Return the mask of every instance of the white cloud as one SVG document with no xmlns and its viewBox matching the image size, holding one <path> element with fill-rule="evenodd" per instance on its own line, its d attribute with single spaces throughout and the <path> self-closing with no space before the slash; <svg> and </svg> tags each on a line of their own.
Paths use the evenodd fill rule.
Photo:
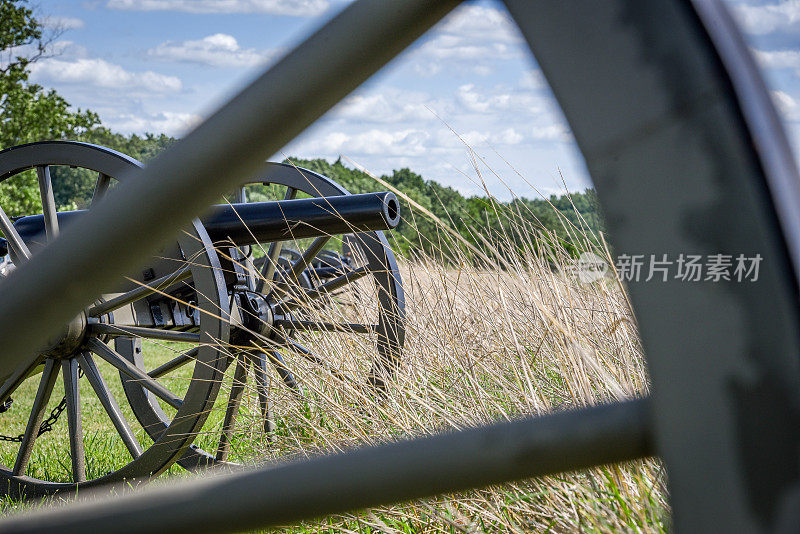
<svg viewBox="0 0 800 534">
<path fill-rule="evenodd" d="M 737 5 L 733 7 L 733 13 L 739 23 L 747 33 L 759 35 L 767 34 L 777 31 L 795 31 L 800 29 L 800 0 L 787 0 L 782 2 L 760 5 Z"/>
<path fill-rule="evenodd" d="M 778 90 L 773 90 L 775 91 L 771 91 L 771 95 L 776 106 L 781 112 L 788 113 L 794 111 L 797 107 L 797 103 L 793 97 L 786 93 Z"/>
<path fill-rule="evenodd" d="M 106 6 L 112 9 L 147 11 L 173 11 L 195 13 L 265 13 L 277 15 L 306 16 L 316 16 L 326 11 L 329 6 L 328 0 L 109 0 Z"/>
<path fill-rule="evenodd" d="M 417 129 L 408 129 L 397 131 L 392 131 L 373 129 L 368 131 L 351 134 L 339 131 L 331 132 L 321 136 L 316 136 L 302 143 L 298 148 L 305 153 L 340 154 L 345 153 L 357 156 L 366 155 L 395 156 L 419 156 L 425 154 L 427 149 L 425 143 L 431 137 L 426 131 Z"/>
<path fill-rule="evenodd" d="M 767 51 L 753 50 L 756 58 L 763 68 L 792 68 L 796 69 L 800 68 L 800 51 L 794 50 L 781 50 Z"/>
<path fill-rule="evenodd" d="M 484 114 L 492 114 L 500 112 L 516 111 L 530 115 L 541 112 L 542 108 L 540 98 L 527 92 L 516 92 L 500 88 L 494 91 L 483 91 L 474 84 L 466 84 L 459 87 L 456 94 L 456 101 L 469 111 Z"/>
<path fill-rule="evenodd" d="M 199 63 L 217 67 L 252 67 L 263 63 L 275 56 L 276 51 L 262 52 L 252 48 L 246 49 L 241 48 L 237 41 L 232 35 L 218 33 L 199 40 L 190 40 L 179 42 L 167 41 L 148 51 L 148 55 L 160 59 L 174 61 Z"/>
<path fill-rule="evenodd" d="M 181 90 L 182 84 L 179 78 L 161 74 L 152 71 L 136 72 L 129 71 L 118 65 L 110 63 L 102 59 L 81 58 L 72 60 L 66 60 L 58 58 L 46 58 L 35 63 L 30 66 L 32 80 L 40 82 L 54 82 L 70 84 L 84 84 L 106 88 L 144 89 L 149 91 L 161 93 L 174 92 Z"/>
<path fill-rule="evenodd" d="M 786 122 L 795 123 L 795 124 L 800 123 L 800 104 L 797 99 L 797 98 L 783 91 L 778 90 L 774 90 L 770 92 L 774 104 Z"/>
<path fill-rule="evenodd" d="M 47 56 L 57 56 L 86 57 L 87 52 L 85 47 L 78 45 L 71 41 L 61 40 L 50 44 L 47 51 Z M 39 52 L 37 45 L 33 43 L 20 46 L 9 48 L 0 52 L 0 68 L 4 67 L 17 57 L 26 57 L 28 58 L 37 56 Z"/>
<path fill-rule="evenodd" d="M 547 87 L 547 82 L 544 76 L 540 70 L 530 70 L 532 71 L 525 72 L 520 79 L 519 83 L 519 87 L 525 89 L 539 89 Z"/>
<path fill-rule="evenodd" d="M 45 27 L 49 29 L 66 30 L 78 29 L 83 28 L 85 24 L 83 20 L 74 17 L 60 16 L 45 16 L 40 18 L 40 23 Z"/>
<path fill-rule="evenodd" d="M 513 128 L 507 128 L 500 131 L 494 131 L 488 130 L 484 132 L 473 130 L 459 134 L 460 140 L 471 148 L 475 148 L 480 146 L 491 145 L 495 146 L 504 145 L 516 145 L 522 142 L 524 137 Z"/>
<path fill-rule="evenodd" d="M 50 45 L 50 53 L 54 56 L 65 56 L 73 59 L 80 58 L 88 58 L 88 50 L 83 46 L 67 40 L 61 40 L 55 42 Z"/>
<path fill-rule="evenodd" d="M 434 118 L 434 114 L 430 111 L 430 106 L 434 105 L 427 94 L 389 88 L 385 91 L 379 92 L 357 93 L 348 97 L 334 109 L 331 115 L 338 119 L 355 120 L 366 122 L 389 123 L 398 123 L 406 121 L 422 121 Z"/>
<path fill-rule="evenodd" d="M 768 51 L 752 50 L 756 60 L 762 70 L 766 70 L 770 69 L 777 70 L 786 69 L 793 70 L 796 77 L 800 77 L 800 51 L 788 49 L 790 50 L 778 50 Z"/>
<path fill-rule="evenodd" d="M 523 141 L 524 137 L 513 128 L 508 128 L 494 134 L 490 137 L 490 141 L 492 144 L 505 145 L 515 145 L 520 143 Z"/>
<path fill-rule="evenodd" d="M 570 142 L 574 140 L 569 129 L 564 124 L 547 124 L 533 127 L 531 131 L 531 138 L 540 141 L 549 141 Z"/>
<path fill-rule="evenodd" d="M 518 49 L 503 42 L 472 42 L 463 36 L 446 34 L 437 37 L 423 46 L 422 52 L 434 60 L 459 61 L 493 59 L 509 59 L 518 55 Z"/>
<path fill-rule="evenodd" d="M 439 32 L 455 35 L 462 35 L 470 40 L 497 41 L 511 43 L 522 43 L 523 39 L 515 23 L 506 11 L 489 7 L 465 5 L 448 15 L 437 28 Z"/>
<path fill-rule="evenodd" d="M 493 8 L 481 6 L 462 6 L 447 17 L 434 29 L 433 38 L 423 44 L 416 52 L 415 72 L 424 76 L 434 76 L 446 68 L 452 68 L 482 76 L 486 76 L 494 72 L 495 62 L 522 57 L 523 41 L 518 29 L 506 12 Z"/>
<path fill-rule="evenodd" d="M 111 115 L 103 117 L 103 123 L 113 131 L 125 133 L 141 133 L 145 132 L 158 133 L 164 133 L 168 135 L 179 136 L 185 133 L 190 129 L 200 123 L 201 116 L 190 113 L 178 113 L 165 111 L 158 113 L 144 113 Z"/>
</svg>

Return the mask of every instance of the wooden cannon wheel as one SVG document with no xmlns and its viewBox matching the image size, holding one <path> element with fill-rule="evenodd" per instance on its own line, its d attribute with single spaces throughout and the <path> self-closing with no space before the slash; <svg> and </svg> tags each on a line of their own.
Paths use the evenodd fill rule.
<svg viewBox="0 0 800 534">
<path fill-rule="evenodd" d="M 256 334 L 257 325 L 246 328 L 237 327 L 235 318 L 231 341 L 232 365 L 228 372 L 227 399 L 222 420 L 207 424 L 201 439 L 208 451 L 193 445 L 179 462 L 187 470 L 228 462 L 236 432 L 235 423 L 242 399 L 252 372 L 252 386 L 257 396 L 265 433 L 270 440 L 275 429 L 269 394 L 270 375 L 276 371 L 279 382 L 303 400 L 303 379 L 293 372 L 292 358 L 308 360 L 340 379 L 362 384 L 374 393 L 382 394 L 386 388 L 386 381 L 400 359 L 405 337 L 404 319 L 405 307 L 402 285 L 395 257 L 382 231 L 348 234 L 348 241 L 358 252 L 359 260 L 345 272 L 333 279 L 323 280 L 315 274 L 312 264 L 332 236 L 303 241 L 305 247 L 300 253 L 284 247 L 284 242 L 260 243 L 251 248 L 260 252 L 258 259 L 249 257 L 244 247 L 236 248 L 229 242 L 216 243 L 225 273 L 239 272 L 240 280 L 228 280 L 228 287 L 238 284 L 232 304 L 256 296 L 269 308 L 270 333 Z M 257 175 L 259 179 L 250 181 L 235 193 L 235 201 L 242 202 L 258 194 L 256 190 L 263 187 L 270 189 L 274 196 L 249 200 L 288 200 L 300 197 L 326 197 L 350 194 L 344 187 L 317 173 L 285 164 L 267 163 Z M 374 358 L 360 369 L 367 377 L 340 371 L 340 362 L 316 353 L 306 341 L 310 336 L 372 336 L 374 343 Z M 169 425 L 169 418 L 157 400 L 130 377 L 122 376 L 128 398 L 140 423 L 155 438 Z M 344 323 L 339 312 L 353 299 L 371 299 L 363 323 Z M 165 378 L 179 369 L 188 359 L 171 368 L 163 368 Z M 134 354 L 138 366 L 146 365 Z M 374 292 L 368 290 L 371 278 Z"/>
<path fill-rule="evenodd" d="M 217 257 L 203 226 L 195 220 L 178 238 L 178 242 L 167 246 L 145 266 L 120 278 L 119 287 L 82 311 L 65 329 L 64 334 L 50 341 L 30 368 L 5 378 L 0 384 L 0 400 L 8 409 L 2 416 L 4 433 L 22 432 L 4 439 L 6 465 L 0 465 L 0 479 L 5 493 L 17 496 L 31 496 L 132 479 L 156 477 L 181 456 L 203 424 L 213 404 L 229 357 L 219 347 L 226 346 L 230 326 L 225 318 L 229 305 Z M 100 201 L 117 179 L 133 179 L 142 163 L 115 151 L 93 145 L 71 142 L 40 142 L 0 151 L 0 180 L 26 179 L 23 172 L 34 168 L 39 179 L 46 234 L 25 243 L 2 208 L 0 218 L 13 264 L 18 264 L 59 233 L 51 176 L 57 176 L 61 168 L 86 169 L 98 176 L 91 205 Z M 136 381 L 152 397 L 169 407 L 159 434 L 135 432 L 126 418 L 127 406 L 120 405 L 109 385 L 117 370 L 124 378 Z M 130 362 L 148 359 L 158 343 L 175 340 L 192 353 L 193 375 L 188 383 L 167 386 Z M 65 399 L 55 408 L 46 423 L 55 425 L 52 415 L 65 414 L 69 445 L 48 436 L 39 439 L 51 447 L 41 455 L 59 454 L 65 464 L 60 471 L 36 463 L 35 447 L 49 403 L 58 403 L 52 394 L 61 374 Z M 107 443 L 108 436 L 119 436 L 129 454 L 113 466 L 94 466 L 91 450 L 96 442 Z M 177 326 L 174 321 L 154 320 L 148 324 L 144 319 L 155 316 L 160 294 L 177 294 L 183 297 L 180 309 L 183 325 Z M 92 418 L 90 434 L 85 433 L 81 406 L 103 412 Z M 19 430 L 11 422 L 14 411 L 24 415 Z M 33 400 L 26 404 L 22 401 L 26 387 Z"/>
</svg>

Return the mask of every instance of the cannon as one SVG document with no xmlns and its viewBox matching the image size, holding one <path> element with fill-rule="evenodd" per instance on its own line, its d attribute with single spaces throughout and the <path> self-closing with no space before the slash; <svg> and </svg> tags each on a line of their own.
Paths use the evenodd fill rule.
<svg viewBox="0 0 800 534">
<path fill-rule="evenodd" d="M 215 242 L 229 240 L 234 246 L 251 245 L 265 242 L 280 241 L 312 237 L 316 238 L 342 233 L 392 229 L 399 223 L 398 201 L 392 192 L 355 195 L 252 203 L 241 203 L 213 206 L 210 214 L 201 220 L 210 238 Z M 14 222 L 14 227 L 28 247 L 46 245 L 45 215 L 30 215 L 18 218 Z M 88 210 L 57 212 L 58 227 L 63 228 L 87 212 Z M 327 251 L 327 256 L 331 256 L 333 251 Z"/>
<path fill-rule="evenodd" d="M 303 396 L 303 384 L 293 372 L 292 358 L 302 358 L 336 374 L 337 363 L 313 352 L 313 347 L 303 341 L 304 334 L 369 336 L 374 341 L 374 359 L 364 363 L 365 376 L 353 377 L 380 395 L 400 357 L 405 336 L 403 291 L 396 260 L 382 231 L 396 227 L 400 220 L 398 199 L 390 192 L 351 195 L 340 185 L 317 173 L 285 164 L 267 163 L 256 176 L 236 191 L 232 202 L 220 203 L 184 230 L 176 242 L 166 245 L 146 263 L 120 276 L 119 281 L 39 349 L 35 366 L 0 379 L 0 400 L 5 434 L 13 424 L 4 424 L 22 416 L 19 434 L 2 436 L 6 465 L 0 465 L 0 479 L 7 495 L 33 496 L 118 481 L 153 478 L 177 462 L 188 469 L 229 463 L 235 422 L 247 381 L 253 380 L 266 436 L 270 437 L 276 427 L 268 389 L 272 375 L 294 395 Z M 5 272 L 23 263 L 62 231 L 86 215 L 121 180 L 134 179 L 141 163 L 118 152 L 98 146 L 74 142 L 40 142 L 0 151 L 0 180 L 6 181 L 34 168 L 42 194 L 42 213 L 8 215 L 0 209 L 0 223 L 9 257 Z M 101 472 L 86 461 L 81 403 L 102 406 L 104 428 L 123 441 L 129 456 Z M 52 182 L 62 167 L 96 173 L 94 193 L 88 210 L 56 211 Z M 63 412 L 67 420 L 69 473 L 50 474 L 31 464 L 37 438 L 51 429 Z M 364 280 L 374 298 L 364 322 L 342 322 L 340 309 L 324 317 L 332 294 L 363 293 Z M 334 250 L 325 248 L 336 234 L 347 234 L 348 249 L 358 250 L 351 261 L 333 264 Z M 279 191 L 280 200 L 247 202 L 247 190 L 256 187 Z M 222 425 L 203 428 L 216 403 L 225 407 Z M 108 385 L 110 368 L 121 381 L 125 399 L 117 399 Z M 62 401 L 45 417 L 58 382 L 64 383 Z M 36 392 L 29 406 L 13 400 L 24 389 Z M 207 450 L 192 443 L 201 434 Z M 289 240 L 296 248 L 282 247 Z M 222 390 L 228 398 L 217 398 Z"/>
</svg>

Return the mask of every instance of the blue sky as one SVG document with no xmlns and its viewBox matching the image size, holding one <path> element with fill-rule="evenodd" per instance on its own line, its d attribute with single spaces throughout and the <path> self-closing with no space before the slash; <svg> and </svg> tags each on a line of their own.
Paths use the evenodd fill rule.
<svg viewBox="0 0 800 534">
<path fill-rule="evenodd" d="M 584 166 L 561 114 L 514 25 L 500 3 L 481 1 L 462 5 L 432 31 L 272 159 L 290 155 L 336 159 L 340 155 L 378 175 L 403 166 L 466 193 L 482 193 L 484 183 L 491 193 L 503 199 L 515 194 L 527 197 L 585 188 L 589 183 Z M 39 3 L 36 14 L 52 28 L 60 28 L 53 55 L 34 64 L 32 80 L 61 92 L 73 106 L 95 110 L 106 126 L 124 133 L 162 132 L 180 136 L 347 3 L 340 0 L 52 0 Z M 729 2 L 761 64 L 795 147 L 800 146 L 800 0 L 778 2 Z"/>
</svg>

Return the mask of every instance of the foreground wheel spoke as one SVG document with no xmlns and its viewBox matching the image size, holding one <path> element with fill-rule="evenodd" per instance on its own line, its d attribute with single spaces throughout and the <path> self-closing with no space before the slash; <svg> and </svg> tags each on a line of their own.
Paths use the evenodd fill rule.
<svg viewBox="0 0 800 534">
<path fill-rule="evenodd" d="M 216 461 L 226 461 L 229 454 L 230 444 L 240 404 L 244 391 L 247 378 L 247 368 L 242 355 L 237 360 L 230 394 L 223 423 L 222 430 L 216 454 Z"/>
<path fill-rule="evenodd" d="M 143 450 L 136 438 L 129 424 L 122 413 L 116 400 L 108 388 L 90 354 L 84 354 L 78 357 L 81 367 L 102 405 L 115 427 L 122 440 L 134 459 L 142 455 Z"/>
<path fill-rule="evenodd" d="M 13 225 L 13 223 L 4 210 L 0 206 L 0 226 L 7 240 L 10 247 L 17 257 L 18 260 L 27 259 L 31 258 L 31 252 Z"/>
<path fill-rule="evenodd" d="M 85 466 L 85 456 L 83 444 L 83 433 L 81 416 L 78 374 L 78 363 L 74 358 L 61 361 L 66 400 L 67 421 L 68 423 L 73 482 L 82 482 L 86 481 Z"/>
<path fill-rule="evenodd" d="M 158 378 L 165 375 L 182 366 L 194 360 L 200 348 L 196 347 L 184 353 L 183 353 L 166 363 L 160 366 L 147 374 L 152 378 Z"/>
<path fill-rule="evenodd" d="M 160 398 L 169 405 L 176 409 L 180 408 L 182 404 L 182 400 L 177 396 L 155 380 L 105 344 L 94 337 L 88 341 L 88 346 L 91 351 L 128 376 L 140 382 L 142 386 L 147 389 Z"/>
<path fill-rule="evenodd" d="M 49 166 L 38 166 L 36 168 L 42 204 L 46 235 L 49 242 L 58 236 L 59 229 L 57 215 L 51 177 Z"/>
<path fill-rule="evenodd" d="M 172 285 L 187 279 L 191 277 L 191 271 L 188 265 L 176 271 L 122 294 L 107 301 L 94 305 L 87 310 L 87 315 L 91 317 L 98 317 L 114 310 L 142 299 L 158 292 L 162 292 Z"/>
<path fill-rule="evenodd" d="M 93 206 L 102 199 L 105 195 L 109 187 L 110 183 L 110 178 L 107 174 L 99 173 L 91 202 L 91 206 Z"/>
<path fill-rule="evenodd" d="M 48 359 L 46 363 L 38 389 L 35 397 L 30 415 L 24 435 L 16 459 L 13 470 L 14 475 L 22 477 L 25 473 L 42 420 L 53 389 L 58 377 L 58 368 L 54 359 Z"/>
<path fill-rule="evenodd" d="M 171 341 L 195 343 L 200 343 L 200 334 L 196 333 L 175 331 L 133 326 L 101 323 L 94 323 L 89 325 L 89 332 L 95 335 L 129 336 Z"/>
</svg>

